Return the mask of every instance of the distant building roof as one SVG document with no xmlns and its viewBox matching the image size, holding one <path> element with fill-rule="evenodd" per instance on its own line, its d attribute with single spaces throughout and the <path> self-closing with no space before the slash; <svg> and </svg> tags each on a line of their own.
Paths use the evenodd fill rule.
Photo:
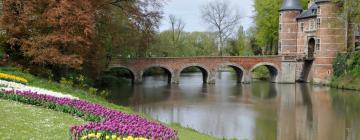
<svg viewBox="0 0 360 140">
<path fill-rule="evenodd" d="M 316 17 L 317 15 L 317 11 L 318 5 L 314 3 L 314 4 L 311 5 L 308 10 L 303 11 L 297 18 L 298 19 L 300 19 L 312 17 Z"/>
<path fill-rule="evenodd" d="M 281 7 L 280 11 L 295 10 L 299 10 L 299 11 L 303 10 L 300 4 L 299 0 L 284 0 L 283 3 L 282 7 Z"/>
</svg>

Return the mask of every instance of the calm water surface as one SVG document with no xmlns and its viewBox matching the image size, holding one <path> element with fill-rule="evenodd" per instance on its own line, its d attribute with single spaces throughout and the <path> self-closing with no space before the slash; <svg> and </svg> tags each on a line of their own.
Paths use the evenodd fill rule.
<svg viewBox="0 0 360 140">
<path fill-rule="evenodd" d="M 167 123 L 178 123 L 185 126 L 213 136 L 219 137 L 255 140 L 360 140 L 360 93 L 352 91 L 346 91 L 308 85 L 306 84 L 274 84 L 266 82 L 255 82 L 251 84 L 236 84 L 236 80 L 235 76 L 229 72 L 221 72 L 218 76 L 217 85 L 202 85 L 202 73 L 183 74 L 179 85 L 169 85 L 166 83 L 167 77 L 163 76 L 154 76 L 144 77 L 145 81 L 143 85 L 138 85 L 134 86 L 128 85 L 118 87 L 118 92 L 113 93 L 110 101 L 118 104 L 131 106 L 135 110 L 147 114 L 160 121 Z"/>
</svg>

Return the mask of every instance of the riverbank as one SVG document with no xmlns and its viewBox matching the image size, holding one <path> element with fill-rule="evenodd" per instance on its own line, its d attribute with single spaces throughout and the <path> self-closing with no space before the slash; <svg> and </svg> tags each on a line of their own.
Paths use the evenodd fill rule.
<svg viewBox="0 0 360 140">
<path fill-rule="evenodd" d="M 335 88 L 350 90 L 359 90 L 360 92 L 360 77 L 355 76 L 351 75 L 344 75 L 340 77 L 334 77 L 331 82 L 329 86 Z"/>
<path fill-rule="evenodd" d="M 331 81 L 330 86 L 336 88 L 354 90 L 360 90 L 360 51 L 356 51 L 350 53 L 340 54 L 337 56 L 333 64 L 334 71 L 334 75 Z"/>
<path fill-rule="evenodd" d="M 135 112 L 130 108 L 113 104 L 108 102 L 104 99 L 98 96 L 90 94 L 84 90 L 78 89 L 50 81 L 36 77 L 32 75 L 18 70 L 14 68 L 6 67 L 0 67 L 0 72 L 9 73 L 7 74 L 12 74 L 23 77 L 29 80 L 28 86 L 29 85 L 54 91 L 59 92 L 66 93 L 73 96 L 83 100 L 102 105 L 108 108 L 132 114 L 138 114 Z M 216 139 L 216 138 L 203 134 L 197 132 L 191 129 L 188 129 L 180 126 L 176 124 L 170 124 L 169 127 L 173 129 L 178 131 L 178 135 L 179 139 L 185 139 L 183 140 L 192 139 L 197 139 L 201 140 Z M 143 114 L 139 114 L 142 116 L 150 120 L 154 120 L 149 117 Z M 50 135 L 55 135 L 53 134 L 47 134 Z"/>
</svg>

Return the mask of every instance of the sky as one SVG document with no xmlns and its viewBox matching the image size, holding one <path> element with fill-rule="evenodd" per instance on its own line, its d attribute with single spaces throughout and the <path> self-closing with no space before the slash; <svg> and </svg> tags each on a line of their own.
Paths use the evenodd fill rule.
<svg viewBox="0 0 360 140">
<path fill-rule="evenodd" d="M 196 31 L 208 31 L 210 26 L 202 21 L 201 16 L 201 12 L 200 7 L 214 0 L 168 0 L 167 4 L 164 7 L 164 17 L 162 20 L 160 27 L 160 31 L 163 31 L 170 28 L 168 17 L 170 14 L 174 15 L 178 18 L 181 18 L 185 23 L 185 31 L 191 32 Z M 238 10 L 239 13 L 241 17 L 240 24 L 246 29 L 248 29 L 253 23 L 252 17 L 254 12 L 253 5 L 253 0 L 227 0 L 225 1 L 230 2 L 234 9 Z"/>
</svg>

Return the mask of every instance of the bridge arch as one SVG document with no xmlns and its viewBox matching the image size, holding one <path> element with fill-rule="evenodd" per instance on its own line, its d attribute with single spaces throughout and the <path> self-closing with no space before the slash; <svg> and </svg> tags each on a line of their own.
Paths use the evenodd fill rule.
<svg viewBox="0 0 360 140">
<path fill-rule="evenodd" d="M 229 67 L 233 69 L 236 73 L 237 79 L 237 83 L 239 83 L 244 82 L 244 78 L 243 78 L 246 73 L 246 70 L 240 65 L 233 63 L 226 63 L 219 65 L 217 70 L 218 74 L 222 69 L 222 68 L 227 67 Z"/>
<path fill-rule="evenodd" d="M 109 71 L 111 71 L 113 69 L 123 69 L 129 72 L 131 80 L 132 84 L 133 82 L 134 84 L 137 77 L 137 75 L 135 71 L 131 68 L 125 66 L 119 65 L 115 65 L 110 67 L 106 70 Z"/>
<path fill-rule="evenodd" d="M 152 68 L 160 68 L 165 72 L 168 77 L 168 78 L 167 82 L 170 83 L 172 82 L 172 78 L 174 77 L 174 73 L 173 69 L 169 68 L 168 66 L 157 64 L 152 64 L 145 67 L 145 68 L 141 70 L 140 74 L 141 78 L 142 81 L 144 76 L 144 75 L 146 71 Z"/>
<path fill-rule="evenodd" d="M 258 63 L 253 66 L 252 67 L 249 72 L 250 72 L 250 77 L 254 76 L 253 75 L 253 71 L 257 68 L 261 66 L 264 66 L 269 70 L 270 74 L 270 81 L 273 82 L 277 82 L 278 80 L 278 76 L 280 72 L 280 68 L 276 65 L 272 63 L 264 62 L 260 62 L 262 63 Z"/>
<path fill-rule="evenodd" d="M 198 68 L 202 73 L 203 77 L 203 83 L 207 83 L 211 81 L 209 79 L 210 73 L 209 69 L 201 64 L 196 63 L 192 63 L 190 64 L 186 64 L 181 67 L 177 75 L 178 75 L 179 79 L 181 74 L 186 68 L 194 67 Z"/>
</svg>

